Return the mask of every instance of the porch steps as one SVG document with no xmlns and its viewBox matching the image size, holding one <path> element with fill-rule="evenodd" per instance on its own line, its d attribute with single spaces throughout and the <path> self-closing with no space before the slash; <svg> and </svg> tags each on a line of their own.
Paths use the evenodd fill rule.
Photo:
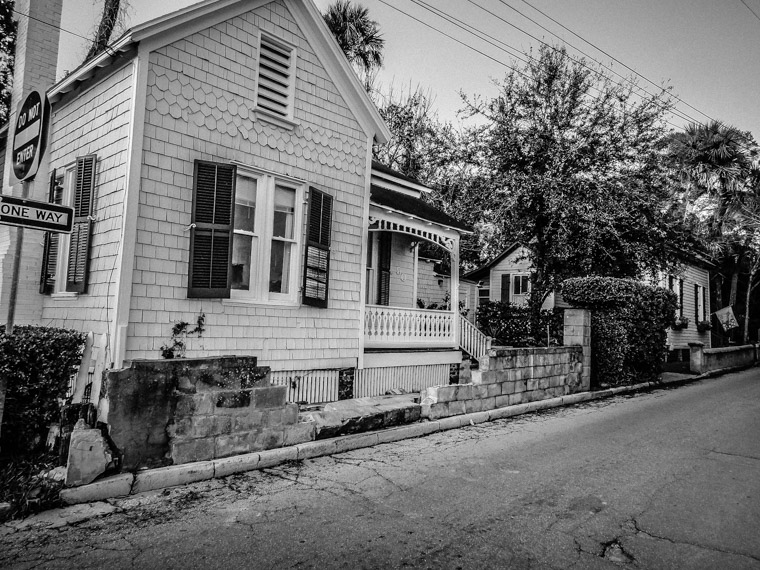
<svg viewBox="0 0 760 570">
<path fill-rule="evenodd" d="M 300 412 L 299 417 L 299 422 L 314 422 L 316 426 L 316 439 L 325 439 L 345 435 L 377 430 L 395 426 L 418 422 L 421 417 L 421 406 L 419 402 L 419 393 L 360 398 L 340 401 L 324 404 L 321 410 Z"/>
</svg>

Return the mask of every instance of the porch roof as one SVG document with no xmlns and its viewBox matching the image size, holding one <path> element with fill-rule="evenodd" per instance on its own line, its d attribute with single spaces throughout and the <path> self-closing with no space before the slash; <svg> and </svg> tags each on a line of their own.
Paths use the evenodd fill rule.
<svg viewBox="0 0 760 570">
<path fill-rule="evenodd" d="M 375 205 L 412 216 L 426 221 L 431 222 L 454 229 L 460 233 L 473 233 L 468 226 L 421 200 L 412 196 L 384 188 L 373 184 L 370 189 L 370 202 Z"/>
</svg>

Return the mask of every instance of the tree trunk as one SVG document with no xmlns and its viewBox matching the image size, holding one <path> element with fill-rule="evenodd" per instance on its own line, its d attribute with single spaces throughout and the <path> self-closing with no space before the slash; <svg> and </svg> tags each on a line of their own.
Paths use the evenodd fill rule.
<svg viewBox="0 0 760 570">
<path fill-rule="evenodd" d="M 120 5 L 121 0 L 105 0 L 102 18 L 98 26 L 97 33 L 84 61 L 88 61 L 93 58 L 106 49 L 110 40 L 112 34 L 118 20 Z"/>
<path fill-rule="evenodd" d="M 750 305 L 751 295 L 752 294 L 754 278 L 758 268 L 758 263 L 756 262 L 750 270 L 748 278 L 747 290 L 745 304 L 744 324 L 743 339 L 742 344 L 748 344 L 749 338 Z"/>
</svg>

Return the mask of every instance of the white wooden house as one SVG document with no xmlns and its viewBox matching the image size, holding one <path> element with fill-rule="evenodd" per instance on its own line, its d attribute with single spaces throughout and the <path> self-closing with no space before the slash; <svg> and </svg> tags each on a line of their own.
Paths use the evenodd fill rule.
<svg viewBox="0 0 760 570">
<path fill-rule="evenodd" d="M 688 361 L 689 342 L 703 342 L 706 349 L 711 347 L 711 336 L 708 329 L 697 324 L 710 321 L 710 289 L 709 271 L 715 266 L 704 256 L 681 253 L 681 270 L 676 274 L 659 276 L 654 284 L 675 291 L 679 301 L 678 316 L 685 325 L 669 329 L 667 343 L 673 359 Z M 490 262 L 463 276 L 463 282 L 471 283 L 469 293 L 481 303 L 487 301 L 501 301 L 519 305 L 527 303 L 530 291 L 530 275 L 532 268 L 528 255 L 530 250 L 515 242 Z M 543 308 L 566 307 L 566 303 L 552 291 L 544 302 Z"/>
<path fill-rule="evenodd" d="M 339 379 L 353 379 L 353 396 L 381 394 L 393 387 L 412 389 L 448 382 L 450 365 L 461 362 L 459 317 L 457 311 L 427 311 L 416 308 L 418 245 L 426 239 L 450 253 L 452 267 L 458 267 L 459 237 L 466 227 L 421 200 L 425 186 L 372 162 L 372 144 L 385 142 L 391 135 L 311 0 L 208 0 L 130 29 L 108 49 L 48 89 L 52 107 L 46 163 L 34 182 L 31 197 L 75 206 L 75 232 L 69 235 L 48 234 L 25 240 L 16 321 L 92 331 L 107 366 L 121 367 L 133 359 L 159 358 L 175 323 L 205 316 L 204 333 L 183 338 L 187 356 L 254 355 L 273 370 L 273 381 L 290 385 L 292 400 L 337 400 Z M 456 308 L 459 289 L 456 276 L 450 282 L 452 306 Z"/>
</svg>

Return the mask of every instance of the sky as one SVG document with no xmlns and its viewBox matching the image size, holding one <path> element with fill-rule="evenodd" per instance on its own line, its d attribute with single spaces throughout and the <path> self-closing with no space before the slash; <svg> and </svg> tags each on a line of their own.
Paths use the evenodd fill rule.
<svg viewBox="0 0 760 570">
<path fill-rule="evenodd" d="M 665 84 L 677 98 L 677 113 L 667 118 L 672 129 L 681 129 L 687 123 L 716 119 L 750 132 L 760 141 L 760 0 L 360 0 L 380 27 L 385 40 L 385 64 L 378 77 L 380 90 L 408 91 L 418 86 L 432 95 L 439 119 L 457 124 L 462 103 L 460 93 L 490 97 L 498 93 L 493 81 L 503 78 L 515 61 L 514 56 L 486 42 L 504 42 L 521 53 L 538 47 L 542 41 L 557 46 L 565 44 L 572 55 L 596 60 L 628 79 L 633 74 L 626 66 L 637 72 L 640 87 L 652 93 Z M 86 51 L 86 41 L 81 36 L 91 37 L 102 9 L 102 0 L 64 0 L 58 76 L 78 66 Z M 189 0 L 129 0 L 127 28 L 194 3 Z M 498 40 L 483 40 L 439 17 L 436 10 L 492 37 Z M 317 6 L 323 11 L 331 0 L 316 0 Z M 569 32 L 536 10 L 540 10 L 573 32 Z M 526 18 L 536 20 L 545 30 Z"/>
</svg>

